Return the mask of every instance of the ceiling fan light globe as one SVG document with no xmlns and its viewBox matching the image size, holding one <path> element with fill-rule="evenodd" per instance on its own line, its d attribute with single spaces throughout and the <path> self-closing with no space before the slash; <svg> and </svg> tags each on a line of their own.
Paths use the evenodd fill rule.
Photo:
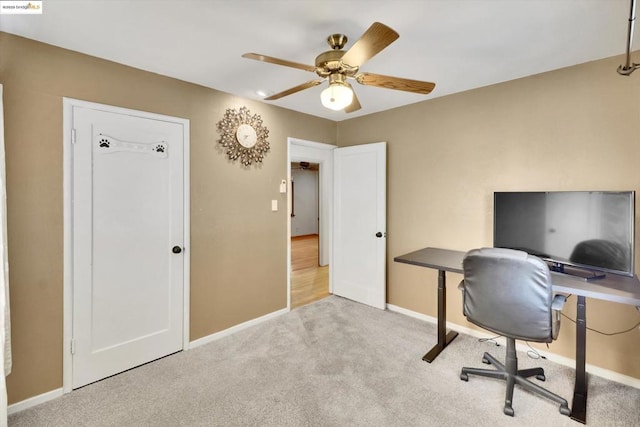
<svg viewBox="0 0 640 427">
<path fill-rule="evenodd" d="M 329 87 L 323 90 L 321 94 L 321 101 L 324 107 L 337 111 L 342 110 L 351 104 L 353 100 L 353 92 L 351 88 L 344 84 L 338 83 L 329 84 Z"/>
</svg>

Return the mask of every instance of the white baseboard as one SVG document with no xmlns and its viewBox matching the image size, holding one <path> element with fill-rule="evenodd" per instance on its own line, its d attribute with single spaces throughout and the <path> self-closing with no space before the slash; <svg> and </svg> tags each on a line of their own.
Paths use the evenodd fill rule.
<svg viewBox="0 0 640 427">
<path fill-rule="evenodd" d="M 7 411 L 8 415 L 30 408 L 35 406 L 58 398 L 63 396 L 63 388 L 58 388 L 30 398 L 24 400 L 10 405 L 7 407 Z"/>
<path fill-rule="evenodd" d="M 244 329 L 248 328 L 279 316 L 287 313 L 290 311 L 287 307 L 283 309 L 279 310 L 262 316 L 231 327 L 222 331 L 214 333 L 190 342 L 189 349 L 192 349 L 209 343 L 225 337 Z"/>
<path fill-rule="evenodd" d="M 606 369 L 597 366 L 586 364 L 585 368 L 588 373 L 613 381 L 639 389 L 640 389 L 640 379 L 625 375 Z M 386 308 L 390 311 L 395 312 L 428 322 L 428 323 L 437 324 L 437 318 L 416 312 L 397 306 L 388 303 Z M 483 331 L 477 330 L 453 323 L 447 322 L 447 328 L 479 338 L 492 338 L 496 334 L 490 334 Z M 575 360 L 564 356 L 549 352 L 544 352 L 544 356 L 549 360 L 554 362 L 571 368 L 575 368 Z M 525 352 L 531 350 L 528 346 L 522 343 L 516 343 L 516 349 Z M 502 337 L 495 340 L 502 345 L 506 345 L 506 340 Z M 539 349 L 535 349 L 539 354 L 543 352 Z"/>
</svg>

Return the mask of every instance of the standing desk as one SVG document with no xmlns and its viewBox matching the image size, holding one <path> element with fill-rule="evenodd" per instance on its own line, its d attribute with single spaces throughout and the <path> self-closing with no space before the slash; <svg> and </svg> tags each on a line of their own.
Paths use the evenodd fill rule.
<svg viewBox="0 0 640 427">
<path fill-rule="evenodd" d="M 553 292 L 577 295 L 576 336 L 576 358 L 574 391 L 571 412 L 571 418 L 582 423 L 586 423 L 587 388 L 586 365 L 586 297 L 626 304 L 640 306 L 640 282 L 636 276 L 630 277 L 611 274 L 607 274 L 604 278 L 588 281 L 578 277 L 560 273 L 552 272 Z M 454 331 L 446 332 L 446 271 L 463 274 L 462 263 L 465 253 L 461 251 L 427 247 L 401 256 L 395 257 L 394 261 L 438 270 L 438 312 L 437 329 L 438 339 L 437 343 L 422 359 L 431 363 L 459 333 Z"/>
</svg>

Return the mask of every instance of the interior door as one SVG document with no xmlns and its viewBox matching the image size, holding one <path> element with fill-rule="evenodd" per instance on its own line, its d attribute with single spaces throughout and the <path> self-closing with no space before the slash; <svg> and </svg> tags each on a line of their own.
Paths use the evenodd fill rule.
<svg viewBox="0 0 640 427">
<path fill-rule="evenodd" d="M 74 106 L 72 115 L 75 140 L 72 150 L 73 240 L 73 293 L 72 388 L 76 388 L 180 350 L 183 342 L 183 268 L 184 221 L 183 124 L 168 121 Z"/>
<path fill-rule="evenodd" d="M 331 268 L 333 293 L 381 309 L 386 309 L 386 143 L 382 142 L 334 149 L 334 190 L 333 245 Z"/>
</svg>

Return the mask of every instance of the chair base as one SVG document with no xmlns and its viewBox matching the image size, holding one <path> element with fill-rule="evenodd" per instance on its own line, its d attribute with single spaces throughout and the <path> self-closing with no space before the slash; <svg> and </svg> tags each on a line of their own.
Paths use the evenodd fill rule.
<svg viewBox="0 0 640 427">
<path fill-rule="evenodd" d="M 527 378 L 534 376 L 541 381 L 545 381 L 544 369 L 540 368 L 536 368 L 517 370 L 517 360 L 515 348 L 515 339 L 507 337 L 507 347 L 506 366 L 500 362 L 488 353 L 484 353 L 483 358 L 483 363 L 489 364 L 493 365 L 496 369 L 483 369 L 463 367 L 459 378 L 464 381 L 468 381 L 468 374 L 505 380 L 507 384 L 505 399 L 504 411 L 505 415 L 514 416 L 514 411 L 512 407 L 513 393 L 515 383 L 531 392 L 541 395 L 561 405 L 559 409 L 561 414 L 569 416 L 570 412 L 567 400 L 551 392 L 528 380 Z"/>
</svg>

